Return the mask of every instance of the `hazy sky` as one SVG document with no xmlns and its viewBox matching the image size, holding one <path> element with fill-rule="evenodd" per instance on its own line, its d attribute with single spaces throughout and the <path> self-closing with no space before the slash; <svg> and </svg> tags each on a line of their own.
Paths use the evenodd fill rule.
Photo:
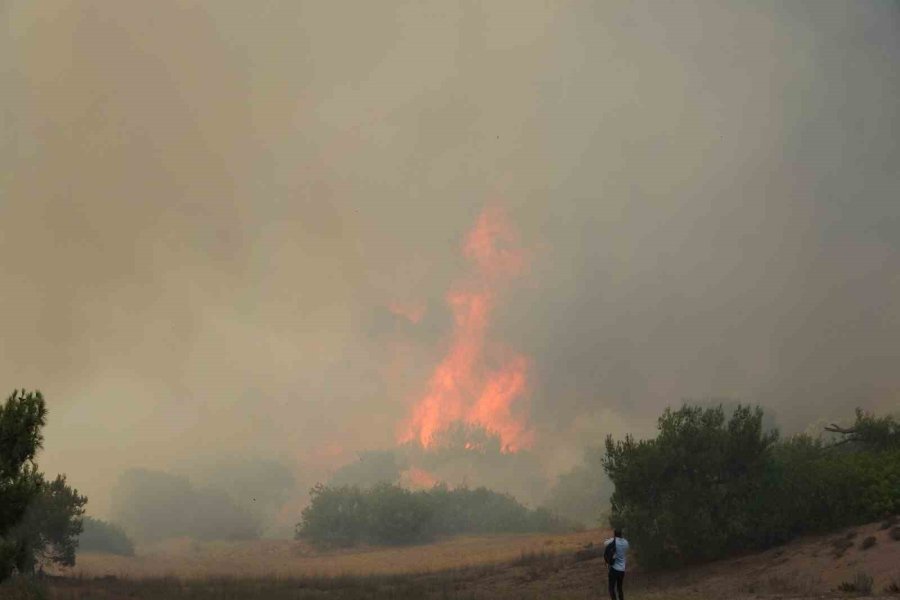
<svg viewBox="0 0 900 600">
<path fill-rule="evenodd" d="M 64 471 L 102 514 L 110 482 L 127 466 L 175 469 L 189 457 L 260 456 L 284 461 L 301 474 L 337 466 L 364 448 L 389 446 L 448 343 L 453 321 L 444 296 L 468 268 L 459 246 L 485 206 L 503 206 L 529 254 L 528 267 L 496 309 L 490 335 L 530 359 L 528 394 L 520 400 L 531 415 L 537 447 L 561 458 L 608 432 L 648 431 L 662 407 L 688 397 L 727 396 L 774 406 L 781 424 L 791 427 L 848 415 L 856 405 L 895 411 L 900 402 L 900 7 L 897 2 L 808 0 L 789 2 L 405 2 L 4 0 L 0 9 L 0 379 L 5 388 L 40 388 L 49 399 L 50 417 L 41 467 L 49 473 Z M 416 325 L 390 308 L 422 315 Z"/>
</svg>

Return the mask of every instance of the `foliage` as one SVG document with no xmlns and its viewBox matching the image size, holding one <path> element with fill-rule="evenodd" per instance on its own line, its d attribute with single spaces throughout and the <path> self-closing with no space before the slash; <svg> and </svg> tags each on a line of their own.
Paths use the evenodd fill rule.
<svg viewBox="0 0 900 600">
<path fill-rule="evenodd" d="M 630 435 L 618 443 L 607 437 L 604 465 L 615 486 L 612 502 L 612 523 L 630 532 L 645 564 L 656 565 L 707 560 L 719 556 L 732 549 L 733 542 L 755 534 L 749 521 L 733 518 L 738 514 L 750 512 L 765 472 L 767 455 L 778 434 L 762 431 L 762 410 L 742 406 L 736 409 L 727 423 L 721 407 L 704 409 L 685 406 L 675 412 L 667 408 L 659 420 L 659 436 L 653 440 L 635 441 Z"/>
<path fill-rule="evenodd" d="M 855 593 L 866 595 L 872 593 L 874 581 L 871 576 L 864 572 L 857 572 L 852 581 L 842 582 L 837 588 L 839 591 Z"/>
<path fill-rule="evenodd" d="M 134 544 L 120 525 L 87 516 L 83 520 L 83 529 L 79 537 L 79 550 L 85 551 L 102 552 L 115 555 L 134 556 Z"/>
<path fill-rule="evenodd" d="M 511 496 L 482 488 L 470 489 L 461 487 L 453 489 L 441 484 L 427 491 L 412 491 L 396 485 L 383 483 L 364 489 L 354 486 L 316 486 L 310 491 L 311 503 L 303 510 L 301 520 L 296 529 L 296 537 L 306 539 L 320 546 L 350 546 L 360 543 L 383 544 L 406 544 L 428 541 L 439 535 L 467 533 L 553 531 L 565 528 L 566 524 L 545 509 L 531 510 L 519 503 Z"/>
<path fill-rule="evenodd" d="M 759 549 L 782 543 L 804 532 L 819 531 L 877 519 L 900 511 L 900 451 L 887 443 L 828 444 L 804 435 L 779 441 L 777 431 L 764 431 L 762 410 L 739 406 L 727 420 L 721 407 L 703 408 L 687 405 L 678 410 L 667 409 L 659 420 L 659 434 L 655 439 L 636 441 L 628 435 L 622 442 L 607 438 L 604 465 L 615 486 L 611 523 L 628 531 L 642 563 L 650 567 L 699 562 L 747 549 Z M 858 412 L 857 421 L 863 431 L 869 424 L 890 422 Z"/>
<path fill-rule="evenodd" d="M 80 495 L 66 484 L 65 476 L 61 475 L 51 482 L 47 482 L 34 463 L 34 459 L 43 442 L 42 429 L 46 423 L 47 408 L 42 393 L 15 390 L 0 408 L 0 582 L 10 576 L 15 569 L 24 574 L 33 572 L 36 564 L 47 561 L 65 565 L 74 564 L 78 533 L 81 529 L 81 517 L 87 498 Z"/>
<path fill-rule="evenodd" d="M 129 469 L 122 474 L 113 490 L 112 507 L 115 518 L 129 533 L 142 540 L 152 541 L 170 537 L 187 536 L 202 540 L 228 539 L 232 540 L 258 538 L 261 526 L 259 518 L 244 508 L 237 505 L 224 490 L 210 487 L 197 488 L 185 477 L 164 472 L 144 469 Z"/>
<path fill-rule="evenodd" d="M 82 530 L 82 517 L 87 498 L 78 494 L 76 490 L 68 486 L 64 475 L 59 475 L 51 482 L 47 482 L 40 476 L 40 492 L 28 507 L 22 519 L 11 531 L 10 536 L 17 543 L 16 566 L 20 573 L 33 573 L 37 564 L 54 563 L 64 566 L 74 566 L 78 537 Z"/>
<path fill-rule="evenodd" d="M 887 415 L 880 417 L 865 412 L 857 407 L 855 424 L 850 427 L 843 427 L 833 424 L 825 428 L 826 431 L 843 436 L 835 445 L 848 444 L 854 444 L 872 450 L 881 450 L 900 449 L 900 422 L 891 415 Z"/>
</svg>

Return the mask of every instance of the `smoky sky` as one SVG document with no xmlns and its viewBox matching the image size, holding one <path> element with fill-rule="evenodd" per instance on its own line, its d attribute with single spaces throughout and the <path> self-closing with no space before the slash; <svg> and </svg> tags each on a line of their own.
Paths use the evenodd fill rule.
<svg viewBox="0 0 900 600">
<path fill-rule="evenodd" d="M 855 406 L 895 411 L 900 400 L 900 108 L 900 10 L 896 2 L 386 2 L 6 1 L 0 9 L 0 162 L 0 380 L 9 388 L 39 388 L 50 401 L 42 468 L 67 473 L 100 514 L 117 473 L 131 467 L 176 469 L 183 463 L 238 456 L 282 461 L 304 482 L 370 448 L 389 446 L 447 344 L 453 323 L 444 296 L 468 271 L 459 245 L 484 206 L 502 206 L 528 251 L 529 269 L 505 294 L 493 315 L 490 337 L 530 357 L 529 392 L 523 402 L 546 456 L 563 456 L 609 432 L 647 432 L 663 407 L 686 398 L 728 397 L 763 403 L 787 429 L 849 415 Z M 419 307 L 422 319 L 414 324 L 390 307 Z"/>
</svg>

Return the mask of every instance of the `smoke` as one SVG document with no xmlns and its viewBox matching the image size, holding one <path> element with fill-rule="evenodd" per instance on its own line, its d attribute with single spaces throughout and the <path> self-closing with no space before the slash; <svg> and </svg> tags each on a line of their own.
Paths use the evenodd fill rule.
<svg viewBox="0 0 900 600">
<path fill-rule="evenodd" d="M 0 282 L 0 383 L 44 390 L 50 410 L 42 469 L 67 473 L 98 517 L 109 513 L 109 494 L 120 472 L 134 467 L 173 472 L 190 457 L 239 456 L 284 464 L 301 491 L 368 449 L 391 448 L 453 340 L 454 320 L 445 296 L 472 271 L 461 245 L 485 207 L 501 204 L 529 255 L 528 266 L 496 305 L 484 335 L 527 359 L 527 392 L 515 401 L 534 433 L 532 449 L 549 475 L 571 465 L 606 433 L 648 433 L 663 406 L 690 397 L 730 397 L 771 406 L 782 427 L 799 429 L 820 418 L 843 418 L 856 406 L 895 411 L 900 397 L 900 275 L 900 151 L 898 145 L 900 13 L 895 2 L 526 2 L 458 3 L 224 2 L 176 0 L 166 3 L 10 0 L 2 5 L 0 43 Z M 299 514 L 299 493 L 283 507 L 284 515 Z"/>
</svg>

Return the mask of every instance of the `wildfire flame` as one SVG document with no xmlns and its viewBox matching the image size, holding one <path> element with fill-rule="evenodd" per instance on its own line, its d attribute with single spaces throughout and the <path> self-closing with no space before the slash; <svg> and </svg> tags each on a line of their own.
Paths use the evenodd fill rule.
<svg viewBox="0 0 900 600">
<path fill-rule="evenodd" d="M 399 437 L 400 442 L 418 441 L 425 448 L 434 442 L 435 434 L 458 422 L 479 426 L 500 436 L 503 451 L 513 452 L 533 444 L 533 434 L 520 407 L 514 411 L 514 402 L 526 392 L 528 360 L 520 354 L 500 351 L 504 356 L 487 355 L 486 346 L 490 317 L 502 292 L 514 278 L 521 274 L 525 266 L 525 255 L 518 243 L 518 234 L 498 207 L 490 207 L 482 212 L 463 244 L 463 253 L 474 265 L 473 273 L 448 293 L 447 300 L 454 317 L 454 328 L 448 352 L 435 369 L 429 381 L 427 393 L 413 407 Z M 492 370 L 486 366 L 489 359 L 501 365 Z"/>
</svg>

